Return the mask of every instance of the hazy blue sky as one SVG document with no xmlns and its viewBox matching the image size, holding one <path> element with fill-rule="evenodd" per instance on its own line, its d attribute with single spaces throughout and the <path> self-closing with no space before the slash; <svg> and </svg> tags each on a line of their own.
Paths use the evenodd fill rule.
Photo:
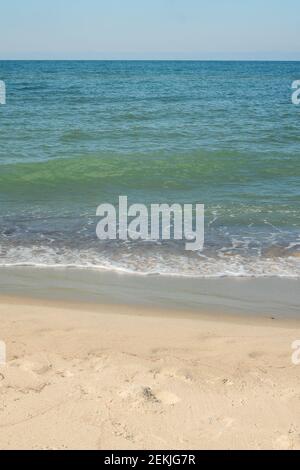
<svg viewBox="0 0 300 470">
<path fill-rule="evenodd" d="M 79 58 L 106 59 L 127 58 L 148 59 L 152 58 L 205 59 L 239 59 L 300 59 L 300 28 L 299 24 L 300 6 L 299 0 L 57 0 L 3 0 L 1 7 L 0 46 L 0 59 L 11 58 Z"/>
</svg>

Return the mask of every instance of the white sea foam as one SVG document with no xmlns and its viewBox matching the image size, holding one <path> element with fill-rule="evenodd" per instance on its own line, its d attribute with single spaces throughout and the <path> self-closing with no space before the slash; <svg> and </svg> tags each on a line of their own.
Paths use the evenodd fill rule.
<svg viewBox="0 0 300 470">
<path fill-rule="evenodd" d="M 232 255 L 221 253 L 214 257 L 201 254 L 197 256 L 190 257 L 183 254 L 168 253 L 165 257 L 161 252 L 141 253 L 137 254 L 135 251 L 112 255 L 98 253 L 90 249 L 82 250 L 75 250 L 65 249 L 57 250 L 48 246 L 22 247 L 10 247 L 5 254 L 0 257 L 0 267 L 25 266 L 44 268 L 69 268 L 103 270 L 107 270 L 140 275 L 162 275 L 206 278 L 235 277 L 249 278 L 270 277 L 300 278 L 300 256 L 272 257 Z"/>
</svg>

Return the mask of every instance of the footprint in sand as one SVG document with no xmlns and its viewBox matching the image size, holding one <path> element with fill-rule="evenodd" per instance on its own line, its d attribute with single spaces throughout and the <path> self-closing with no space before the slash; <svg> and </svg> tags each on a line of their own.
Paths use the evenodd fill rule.
<svg viewBox="0 0 300 470">
<path fill-rule="evenodd" d="M 153 391 L 150 387 L 146 387 L 144 388 L 143 389 L 143 396 L 146 401 L 156 403 L 160 403 L 166 405 L 174 405 L 180 401 L 180 398 L 176 395 L 170 392 L 163 390 Z"/>
<path fill-rule="evenodd" d="M 34 372 L 39 375 L 43 375 L 51 371 L 52 369 L 52 365 L 50 364 L 51 365 L 47 365 L 39 367 L 34 369 Z"/>
<path fill-rule="evenodd" d="M 154 376 L 155 379 L 159 376 L 176 379 L 187 383 L 192 383 L 193 379 L 192 375 L 189 371 L 185 369 L 167 368 L 163 368 L 159 369 L 155 369 L 150 371 Z"/>
<path fill-rule="evenodd" d="M 72 371 L 66 370 L 58 370 L 56 373 L 56 375 L 61 377 L 64 378 L 70 378 L 74 377 L 74 373 L 70 372 Z"/>
<path fill-rule="evenodd" d="M 129 387 L 123 390 L 119 394 L 119 396 L 128 403 L 129 401 L 133 404 L 138 404 L 142 401 L 152 405 L 174 405 L 180 401 L 180 398 L 176 395 L 166 390 L 154 389 L 148 386 L 140 388 L 141 387 Z"/>
<path fill-rule="evenodd" d="M 180 400 L 180 398 L 176 395 L 170 392 L 166 391 L 158 391 L 155 395 L 160 402 L 166 405 L 173 405 L 177 404 Z"/>
<path fill-rule="evenodd" d="M 251 351 L 253 352 L 249 353 L 249 357 L 252 359 L 256 359 L 264 356 L 265 354 L 264 352 L 256 351 Z"/>
<path fill-rule="evenodd" d="M 144 399 L 149 402 L 158 403 L 160 401 L 154 393 L 150 387 L 145 387 L 142 392 Z"/>
</svg>

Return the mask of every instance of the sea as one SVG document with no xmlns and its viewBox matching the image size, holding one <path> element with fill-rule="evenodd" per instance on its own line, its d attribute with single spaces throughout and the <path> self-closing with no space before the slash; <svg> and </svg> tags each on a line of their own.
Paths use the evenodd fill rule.
<svg viewBox="0 0 300 470">
<path fill-rule="evenodd" d="M 6 83 L 6 105 L 0 105 L 0 267 L 23 266 L 108 270 L 126 274 L 184 276 L 202 278 L 237 277 L 273 277 L 300 278 L 300 107 L 292 103 L 292 82 L 300 79 L 300 62 L 124 61 L 0 61 L 0 79 Z M 149 205 L 158 203 L 205 204 L 205 242 L 203 251 L 186 251 L 184 241 L 176 240 L 137 241 L 99 240 L 96 235 L 97 207 L 104 203 L 118 205 L 119 195 L 127 196 L 129 202 Z"/>
</svg>

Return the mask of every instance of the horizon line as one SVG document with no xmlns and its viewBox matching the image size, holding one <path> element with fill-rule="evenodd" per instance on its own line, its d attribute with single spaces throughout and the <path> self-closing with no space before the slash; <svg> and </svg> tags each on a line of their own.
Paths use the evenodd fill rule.
<svg viewBox="0 0 300 470">
<path fill-rule="evenodd" d="M 77 61 L 94 62 L 160 62 L 300 62 L 300 58 L 298 59 L 287 59 L 289 58 L 281 59 L 272 59 L 268 58 L 264 59 L 263 58 L 251 59 L 242 58 L 236 59 L 195 59 L 181 59 L 169 58 L 153 59 L 149 58 L 145 59 L 138 58 L 134 59 L 124 58 L 110 58 L 112 59 L 106 58 L 99 59 L 93 58 L 0 58 L 0 62 L 14 61 L 17 62 L 35 61 L 39 62 L 44 61 L 44 62 L 59 61 L 64 62 L 68 61 L 73 62 Z"/>
</svg>

